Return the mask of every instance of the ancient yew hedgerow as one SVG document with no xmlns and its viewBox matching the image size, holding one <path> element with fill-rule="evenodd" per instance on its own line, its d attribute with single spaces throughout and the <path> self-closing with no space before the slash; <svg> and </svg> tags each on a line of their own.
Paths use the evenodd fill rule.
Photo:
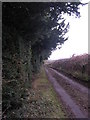
<svg viewBox="0 0 90 120">
<path fill-rule="evenodd" d="M 79 17 L 80 15 L 78 11 L 78 6 L 82 3 L 78 2 L 71 2 L 73 3 L 67 2 L 58 3 L 53 2 L 43 3 L 35 2 L 37 3 L 13 2 L 7 2 L 2 4 L 2 14 L 3 12 L 2 20 L 2 24 L 3 42 L 3 57 L 2 55 L 3 61 L 3 114 L 10 114 L 6 111 L 10 110 L 9 111 L 13 109 L 18 109 L 22 104 L 22 100 L 25 96 L 25 88 L 29 85 L 31 85 L 32 75 L 37 72 L 38 72 L 40 67 L 43 62 L 43 60 L 47 59 L 51 53 L 52 50 L 56 49 L 56 46 L 60 44 L 60 45 L 64 43 L 67 39 L 65 35 L 67 32 L 69 27 L 69 23 L 65 25 L 65 19 L 63 18 L 63 14 L 66 13 L 70 15 L 74 14 L 75 16 Z M 61 23 L 57 23 L 60 19 Z"/>
</svg>

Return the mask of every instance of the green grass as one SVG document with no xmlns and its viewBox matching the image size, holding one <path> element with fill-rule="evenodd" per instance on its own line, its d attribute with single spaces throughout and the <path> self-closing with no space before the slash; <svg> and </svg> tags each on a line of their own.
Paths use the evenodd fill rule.
<svg viewBox="0 0 90 120">
<path fill-rule="evenodd" d="M 72 72 L 72 75 L 77 78 L 80 79 L 85 80 L 83 81 L 88 81 L 89 79 L 89 78 L 88 74 L 84 73 L 83 75 L 80 71 L 74 71 L 76 72 Z"/>
<path fill-rule="evenodd" d="M 34 82 L 32 84 L 32 88 L 31 88 L 27 90 L 28 96 L 24 99 L 23 100 L 23 107 L 19 109 L 16 111 L 12 111 L 13 115 L 9 117 L 13 118 L 11 117 L 16 118 L 16 117 L 19 118 L 65 118 L 67 117 L 66 112 L 60 102 L 55 91 L 54 90 L 51 83 L 48 80 L 45 73 L 44 69 L 42 67 L 40 74 L 38 74 L 35 78 Z"/>
<path fill-rule="evenodd" d="M 83 75 L 81 71 L 76 71 L 68 70 L 68 71 L 64 69 L 63 70 L 60 66 L 59 70 L 65 73 L 74 77 L 83 81 L 84 81 L 88 82 L 90 79 L 90 75 L 89 77 L 88 73 L 83 73 Z"/>
<path fill-rule="evenodd" d="M 47 117 L 52 118 L 65 118 L 66 117 L 64 112 L 63 111 L 62 107 L 59 100 L 58 99 L 58 98 L 55 91 L 54 90 L 51 84 L 48 80 L 45 73 L 44 69 L 42 69 L 41 72 L 40 76 L 38 80 L 38 87 L 42 87 L 38 90 L 40 90 L 40 94 L 42 94 L 43 99 L 47 101 L 47 103 L 51 104 L 49 107 L 48 105 L 46 109 L 48 112 L 48 108 L 50 111 L 49 112 L 49 116 Z"/>
<path fill-rule="evenodd" d="M 57 97 L 54 90 L 51 88 L 49 88 L 48 91 L 47 91 L 43 93 L 44 99 L 45 97 L 48 101 L 49 102 L 50 102 L 52 106 L 51 105 L 52 110 L 50 114 L 50 117 L 55 118 L 65 118 L 65 115 L 62 109 L 60 104 L 57 99 Z"/>
</svg>

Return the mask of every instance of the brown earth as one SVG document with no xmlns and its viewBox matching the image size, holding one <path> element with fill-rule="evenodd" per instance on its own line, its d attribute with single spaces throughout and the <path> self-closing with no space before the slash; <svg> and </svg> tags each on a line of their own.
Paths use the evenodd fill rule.
<svg viewBox="0 0 90 120">
<path fill-rule="evenodd" d="M 78 118 L 88 118 L 88 88 L 87 88 L 84 86 L 76 82 L 62 74 L 51 68 L 47 67 L 45 67 L 45 70 L 49 80 L 52 84 L 59 97 L 59 99 L 63 102 L 61 103 L 65 106 L 64 107 L 69 115 L 70 119 L 71 117 L 75 118 L 73 117 Z"/>
</svg>

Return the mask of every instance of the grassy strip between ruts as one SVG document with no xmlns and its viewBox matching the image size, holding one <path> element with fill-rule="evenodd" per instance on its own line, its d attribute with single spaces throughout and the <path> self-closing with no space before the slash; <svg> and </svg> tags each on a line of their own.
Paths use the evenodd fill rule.
<svg viewBox="0 0 90 120">
<path fill-rule="evenodd" d="M 23 107 L 17 111 L 14 111 L 13 113 L 13 117 L 18 116 L 16 117 L 23 118 L 65 118 L 67 117 L 63 108 L 56 94 L 56 93 L 53 88 L 51 84 L 48 80 L 44 70 L 42 67 L 41 72 L 41 73 L 37 75 L 37 76 L 32 85 L 32 88 L 28 89 L 28 95 L 26 99 L 27 100 L 23 100 Z"/>
</svg>

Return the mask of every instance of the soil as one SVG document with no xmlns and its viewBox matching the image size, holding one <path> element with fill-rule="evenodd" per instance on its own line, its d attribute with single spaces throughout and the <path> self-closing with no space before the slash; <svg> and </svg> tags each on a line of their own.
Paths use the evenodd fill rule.
<svg viewBox="0 0 90 120">
<path fill-rule="evenodd" d="M 45 70 L 49 80 L 52 84 L 54 88 L 57 93 L 60 100 L 61 100 L 64 107 L 69 115 L 70 118 L 88 118 L 88 90 L 89 90 L 88 88 L 84 86 L 79 83 L 78 83 L 72 79 L 71 79 L 64 75 L 51 68 L 47 67 L 45 67 Z"/>
</svg>

